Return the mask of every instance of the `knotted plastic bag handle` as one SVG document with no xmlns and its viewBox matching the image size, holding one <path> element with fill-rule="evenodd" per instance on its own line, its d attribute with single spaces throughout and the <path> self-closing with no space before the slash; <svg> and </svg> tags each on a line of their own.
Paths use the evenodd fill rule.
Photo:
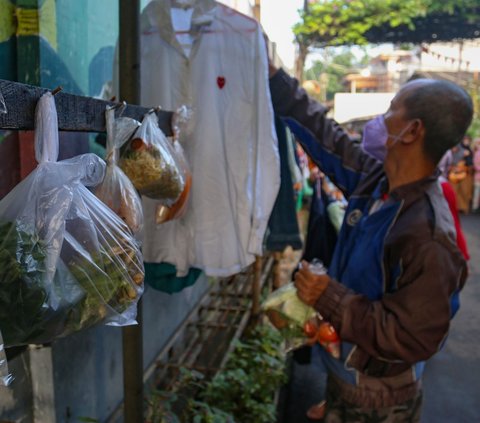
<svg viewBox="0 0 480 423">
<path fill-rule="evenodd" d="M 35 111 L 35 156 L 38 163 L 53 162 L 57 162 L 59 152 L 58 121 L 55 100 L 51 92 L 45 92 L 37 103 Z"/>
</svg>

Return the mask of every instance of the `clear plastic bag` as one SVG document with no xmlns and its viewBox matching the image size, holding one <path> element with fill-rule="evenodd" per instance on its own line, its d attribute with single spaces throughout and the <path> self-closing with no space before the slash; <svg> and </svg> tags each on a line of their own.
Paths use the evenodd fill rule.
<svg viewBox="0 0 480 423">
<path fill-rule="evenodd" d="M 9 373 L 3 339 L 2 335 L 0 330 L 0 386 L 9 386 L 13 380 L 13 376 Z"/>
<path fill-rule="evenodd" d="M 32 343 L 37 344 L 46 343 L 74 332 L 101 323 L 117 326 L 135 324 L 137 302 L 143 292 L 144 269 L 142 256 L 138 245 L 126 224 L 86 188 L 102 182 L 105 172 L 105 162 L 94 154 L 86 154 L 58 162 L 58 128 L 54 97 L 47 92 L 38 102 L 36 111 L 35 154 L 39 164 L 33 172 L 0 201 L 0 327 L 6 347 Z"/>
<path fill-rule="evenodd" d="M 306 304 L 298 297 L 296 288 L 293 283 L 288 283 L 268 296 L 263 304 L 263 308 L 273 325 L 281 332 L 284 337 L 286 342 L 287 350 L 295 349 L 305 345 L 311 345 L 317 342 L 321 344 L 332 356 L 339 359 L 340 353 L 340 341 L 335 330 L 331 324 L 325 321 L 319 313 L 312 307 Z M 315 259 L 309 264 L 309 271 L 318 275 L 326 274 L 326 269 L 319 260 Z"/>
<path fill-rule="evenodd" d="M 105 114 L 106 118 L 107 138 L 106 144 L 107 166 L 104 180 L 95 188 L 94 193 L 101 200 L 109 207 L 124 221 L 134 234 L 139 235 L 143 227 L 143 211 L 140 197 L 132 183 L 118 165 L 119 153 L 120 148 L 128 141 L 141 124 L 137 121 L 130 118 L 122 118 L 115 119 L 115 107 L 107 107 Z"/>
<path fill-rule="evenodd" d="M 178 199 L 170 206 L 162 204 L 159 204 L 156 211 L 156 223 L 159 224 L 182 217 L 186 211 L 192 183 L 192 175 L 182 146 L 179 140 L 182 129 L 189 121 L 191 117 L 192 111 L 185 106 L 181 106 L 174 114 L 172 119 L 173 135 L 173 147 L 175 154 L 176 160 L 179 166 L 185 182 L 184 187 Z"/>
<path fill-rule="evenodd" d="M 297 290 L 294 284 L 290 282 L 270 294 L 264 302 L 262 307 L 272 324 L 280 331 L 286 342 L 287 350 L 296 349 L 308 343 L 308 339 L 304 331 L 304 326 L 306 322 L 316 317 L 317 313 L 314 308 L 301 301 L 297 294 Z"/>
<path fill-rule="evenodd" d="M 7 109 L 5 101 L 1 91 L 0 92 L 0 114 L 5 114 L 7 113 Z"/>
<path fill-rule="evenodd" d="M 119 165 L 139 192 L 147 197 L 158 200 L 164 205 L 171 206 L 180 196 L 185 186 L 185 179 L 172 144 L 163 133 L 159 127 L 155 110 L 151 110 L 144 118 L 141 125 L 122 151 Z"/>
</svg>

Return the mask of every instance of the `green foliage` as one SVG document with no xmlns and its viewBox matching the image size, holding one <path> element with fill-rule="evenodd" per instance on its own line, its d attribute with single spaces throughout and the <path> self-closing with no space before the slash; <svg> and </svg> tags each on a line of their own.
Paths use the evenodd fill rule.
<svg viewBox="0 0 480 423">
<path fill-rule="evenodd" d="M 202 396 L 203 400 L 209 403 L 215 404 L 220 408 L 232 414 L 237 422 L 250 422 L 267 423 L 275 421 L 275 409 L 274 396 L 277 389 L 286 382 L 285 363 L 284 357 L 280 347 L 282 339 L 278 332 L 267 326 L 261 326 L 254 331 L 246 341 L 237 341 L 233 352 L 224 371 L 217 374 L 209 384 Z"/>
<path fill-rule="evenodd" d="M 159 390 L 153 390 L 147 400 L 147 405 L 148 409 L 146 419 L 146 423 L 180 423 L 179 419 L 172 409 L 174 403 L 177 401 L 178 397 L 174 392 Z"/>
<path fill-rule="evenodd" d="M 279 387 L 286 382 L 285 362 L 281 347 L 282 340 L 277 331 L 268 326 L 260 326 L 242 341 L 237 341 L 225 369 L 217 374 L 211 381 L 206 381 L 201 373 L 181 368 L 180 378 L 171 391 L 154 390 L 148 402 L 149 407 L 147 423 L 178 423 L 182 422 L 205 423 L 240 423 L 247 422 L 270 423 L 275 421 L 275 409 L 274 396 Z"/>
<path fill-rule="evenodd" d="M 350 44 L 365 45 L 367 41 L 364 35 L 369 29 L 388 23 L 393 27 L 406 24 L 410 29 L 414 29 L 413 19 L 435 13 L 462 13 L 469 18 L 469 9 L 478 5 L 478 0 L 318 0 L 309 5 L 308 10 L 301 13 L 301 21 L 294 26 L 294 33 L 299 44 L 320 47 L 327 45 L 335 45 Z"/>
<path fill-rule="evenodd" d="M 47 315 L 49 311 L 44 305 L 47 299 L 47 291 L 44 286 L 45 263 L 47 255 L 46 248 L 37 235 L 26 233 L 20 224 L 8 222 L 0 222 L 0 326 L 5 344 L 9 346 L 24 343 L 41 335 L 46 329 Z"/>
<path fill-rule="evenodd" d="M 322 90 L 327 91 L 320 100 L 323 101 L 333 99 L 335 93 L 344 91 L 342 82 L 344 77 L 349 73 L 355 72 L 356 68 L 361 67 L 369 60 L 369 56 L 365 54 L 365 56 L 358 62 L 352 52 L 348 49 L 343 48 L 337 53 L 338 48 L 325 48 L 322 52 L 321 60 L 315 61 L 309 69 L 304 73 L 304 80 L 315 80 L 320 81 L 323 85 Z"/>
</svg>

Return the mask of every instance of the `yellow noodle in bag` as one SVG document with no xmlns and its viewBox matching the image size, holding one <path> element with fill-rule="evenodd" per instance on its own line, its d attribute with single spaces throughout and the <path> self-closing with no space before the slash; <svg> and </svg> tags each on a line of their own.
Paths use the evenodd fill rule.
<svg viewBox="0 0 480 423">
<path fill-rule="evenodd" d="M 158 125 L 156 114 L 151 111 L 144 117 L 142 124 L 126 147 L 120 159 L 120 167 L 129 178 L 139 193 L 147 197 L 158 200 L 163 204 L 172 205 L 179 197 L 185 186 L 185 177 L 172 145 L 160 129 Z"/>
</svg>

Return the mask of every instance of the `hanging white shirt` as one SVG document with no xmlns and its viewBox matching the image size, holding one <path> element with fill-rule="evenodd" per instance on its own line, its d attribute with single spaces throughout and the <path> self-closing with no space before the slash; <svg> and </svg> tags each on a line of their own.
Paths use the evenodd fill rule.
<svg viewBox="0 0 480 423">
<path fill-rule="evenodd" d="M 262 31 L 257 22 L 225 6 L 210 0 L 195 0 L 189 32 L 180 29 L 189 27 L 184 21 L 187 14 L 180 11 L 172 11 L 173 0 L 153 0 L 142 13 L 141 57 L 141 99 L 144 106 L 160 106 L 167 110 L 174 110 L 184 104 L 193 107 L 193 117 L 180 138 L 191 167 L 193 180 L 187 213 L 183 218 L 160 225 L 154 223 L 156 202 L 144 197 L 145 233 L 143 247 L 144 261 L 157 263 L 166 262 L 176 265 L 178 277 L 185 275 L 190 267 L 202 268 L 208 276 L 226 276 L 239 272 L 253 262 L 256 255 L 262 255 L 263 240 L 268 221 L 280 184 L 280 170 L 278 148 L 268 85 L 268 63 Z M 175 32 L 172 19 L 179 18 L 180 31 Z"/>
</svg>

